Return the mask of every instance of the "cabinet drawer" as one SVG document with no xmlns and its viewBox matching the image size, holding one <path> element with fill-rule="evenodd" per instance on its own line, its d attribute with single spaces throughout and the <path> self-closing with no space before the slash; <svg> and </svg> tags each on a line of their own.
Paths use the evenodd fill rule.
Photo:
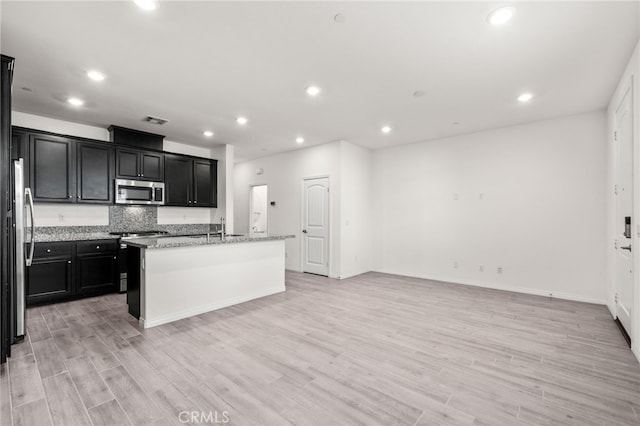
<svg viewBox="0 0 640 426">
<path fill-rule="evenodd" d="M 37 259 L 56 257 L 63 256 L 71 256 L 73 249 L 73 242 L 52 242 L 50 243 L 36 243 L 34 250 L 34 258 Z"/>
<path fill-rule="evenodd" d="M 117 240 L 93 240 L 91 241 L 87 241 L 77 242 L 77 254 L 86 254 L 108 252 L 116 252 L 118 248 Z"/>
</svg>

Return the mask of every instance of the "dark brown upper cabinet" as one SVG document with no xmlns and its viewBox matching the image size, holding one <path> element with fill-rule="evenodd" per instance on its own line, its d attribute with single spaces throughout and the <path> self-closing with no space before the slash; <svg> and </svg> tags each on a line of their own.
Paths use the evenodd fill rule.
<svg viewBox="0 0 640 426">
<path fill-rule="evenodd" d="M 176 206 L 199 207 L 217 207 L 217 161 L 172 154 L 166 154 L 165 159 L 165 182 L 166 200 L 165 205 Z"/>
<path fill-rule="evenodd" d="M 191 198 L 193 178 L 192 177 L 192 159 L 179 155 L 167 154 L 165 157 L 165 195 L 166 193 L 165 205 L 176 206 L 188 206 L 192 204 L 192 196 Z"/>
<path fill-rule="evenodd" d="M 32 188 L 35 202 L 53 202 L 107 204 L 114 204 L 114 178 L 165 182 L 165 205 L 195 207 L 217 207 L 217 160 L 116 145 L 112 143 L 70 136 L 61 135 L 19 127 L 13 127 L 11 145 L 12 159 L 25 158 L 25 164 L 27 185 Z"/>
<path fill-rule="evenodd" d="M 217 207 L 217 161 L 197 160 L 193 160 L 193 193 L 194 203 L 196 206 Z"/>
<path fill-rule="evenodd" d="M 106 144 L 93 143 L 87 142 L 81 142 L 77 144 L 77 194 L 76 196 L 77 202 L 99 204 L 112 204 L 114 192 L 113 186 L 114 154 L 114 148 Z"/>
<path fill-rule="evenodd" d="M 64 137 L 45 134 L 35 134 L 29 134 L 30 172 L 30 183 L 34 201 L 51 202 L 74 202 L 75 186 L 75 178 L 74 173 L 75 167 L 75 141 Z"/>
<path fill-rule="evenodd" d="M 126 148 L 117 148 L 116 153 L 116 178 L 138 180 L 162 181 L 164 176 L 164 154 L 150 151 L 142 151 Z"/>
</svg>

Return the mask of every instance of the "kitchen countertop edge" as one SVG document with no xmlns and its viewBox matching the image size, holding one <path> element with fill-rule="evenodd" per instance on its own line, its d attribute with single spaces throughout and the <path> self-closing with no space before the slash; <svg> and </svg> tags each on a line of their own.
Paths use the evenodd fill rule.
<svg viewBox="0 0 640 426">
<path fill-rule="evenodd" d="M 279 235 L 257 236 L 244 235 L 240 236 L 226 237 L 223 239 L 217 236 L 212 236 L 209 240 L 204 236 L 198 238 L 197 236 L 171 236 L 144 238 L 135 238 L 121 241 L 130 246 L 147 249 L 159 249 L 196 246 L 226 244 L 231 244 L 251 242 L 270 241 L 283 240 L 291 238 L 295 238 L 295 235 Z"/>
<path fill-rule="evenodd" d="M 86 241 L 93 240 L 118 240 L 120 237 L 116 235 L 112 235 L 107 232 L 86 233 L 64 232 L 53 234 L 46 234 L 35 232 L 35 243 L 54 242 Z"/>
</svg>

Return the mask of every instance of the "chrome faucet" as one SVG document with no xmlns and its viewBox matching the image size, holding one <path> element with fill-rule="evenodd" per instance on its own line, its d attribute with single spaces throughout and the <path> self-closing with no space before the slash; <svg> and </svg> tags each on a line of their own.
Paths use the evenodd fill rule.
<svg viewBox="0 0 640 426">
<path fill-rule="evenodd" d="M 220 219 L 220 229 L 221 239 L 224 239 L 225 237 L 225 231 L 226 226 L 225 223 L 225 219 L 226 218 L 222 217 Z"/>
</svg>

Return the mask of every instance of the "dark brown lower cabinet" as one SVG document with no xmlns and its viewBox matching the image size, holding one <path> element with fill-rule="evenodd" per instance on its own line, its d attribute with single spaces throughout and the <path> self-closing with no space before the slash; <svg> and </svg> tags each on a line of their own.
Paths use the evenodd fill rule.
<svg viewBox="0 0 640 426">
<path fill-rule="evenodd" d="M 65 300 L 71 298 L 73 294 L 73 278 L 72 259 L 70 255 L 69 257 L 34 259 L 32 265 L 27 270 L 26 301 L 28 305 L 53 302 Z"/>
<path fill-rule="evenodd" d="M 118 266 L 117 261 L 117 255 L 113 254 L 106 254 L 102 255 L 77 255 L 76 262 L 77 294 L 86 295 L 101 294 L 115 291 L 116 275 Z"/>
<path fill-rule="evenodd" d="M 36 247 L 33 264 L 27 268 L 27 305 L 32 305 L 62 301 L 108 293 L 116 292 L 119 280 L 118 267 L 118 245 L 116 240 L 98 240 L 92 241 L 36 243 Z"/>
</svg>

